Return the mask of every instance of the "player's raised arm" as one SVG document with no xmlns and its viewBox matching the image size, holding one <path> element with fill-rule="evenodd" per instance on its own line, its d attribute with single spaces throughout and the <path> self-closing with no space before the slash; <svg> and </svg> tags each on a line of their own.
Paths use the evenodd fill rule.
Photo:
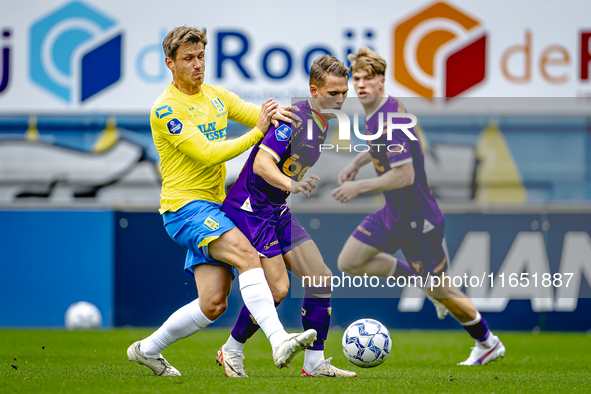
<svg viewBox="0 0 591 394">
<path fill-rule="evenodd" d="M 179 144 L 178 149 L 191 158 L 209 167 L 225 162 L 239 155 L 254 145 L 268 132 L 270 125 L 270 119 L 277 109 L 277 103 L 269 99 L 262 104 L 257 126 L 247 133 L 236 139 L 220 142 L 211 142 L 204 134 L 197 130 L 188 130 L 189 133 L 194 132 L 192 136 Z M 187 121 L 186 127 L 197 129 L 192 123 Z"/>
</svg>

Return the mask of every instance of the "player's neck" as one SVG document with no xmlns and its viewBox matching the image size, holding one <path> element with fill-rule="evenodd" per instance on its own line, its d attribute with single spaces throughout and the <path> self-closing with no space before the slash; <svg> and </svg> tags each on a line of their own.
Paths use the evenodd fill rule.
<svg viewBox="0 0 591 394">
<path fill-rule="evenodd" d="M 311 109 L 319 113 L 321 113 L 322 108 L 319 106 L 315 97 L 311 97 L 308 101 L 309 101 Z"/>
<path fill-rule="evenodd" d="M 374 112 L 379 106 L 382 102 L 384 98 L 388 96 L 384 93 L 383 92 L 381 96 L 375 98 L 373 102 L 369 103 L 363 105 L 366 115 L 368 115 Z"/>
<path fill-rule="evenodd" d="M 310 105 L 312 110 L 316 111 L 326 122 L 331 119 L 334 115 L 328 114 L 324 114 L 321 112 L 323 108 L 318 105 L 317 102 L 313 96 L 309 101 Z"/>
<path fill-rule="evenodd" d="M 188 95 L 193 95 L 197 94 L 201 92 L 201 85 L 196 86 L 192 86 L 185 84 L 181 82 L 177 79 L 173 77 L 173 86 L 174 86 L 181 92 Z"/>
</svg>

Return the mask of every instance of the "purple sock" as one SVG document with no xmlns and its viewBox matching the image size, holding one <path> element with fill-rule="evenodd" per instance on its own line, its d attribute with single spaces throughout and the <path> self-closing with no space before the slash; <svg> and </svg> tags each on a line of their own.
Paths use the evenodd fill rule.
<svg viewBox="0 0 591 394">
<path fill-rule="evenodd" d="M 239 316 L 231 332 L 231 336 L 237 341 L 241 343 L 245 343 L 249 338 L 253 336 L 260 327 L 256 322 L 254 318 L 251 314 L 245 304 L 241 309 Z M 275 308 L 281 303 L 279 302 L 275 302 Z"/>
<path fill-rule="evenodd" d="M 317 331 L 317 338 L 314 342 L 313 346 L 308 349 L 312 350 L 324 350 L 324 341 L 326 340 L 330 324 L 331 307 L 330 307 L 331 287 L 307 287 L 306 285 L 302 309 L 302 322 L 305 330 L 314 329 Z"/>
<path fill-rule="evenodd" d="M 474 339 L 481 342 L 486 341 L 490 334 L 490 331 L 484 319 L 481 317 L 479 321 L 475 324 L 469 325 L 463 325 L 463 327 L 470 335 Z"/>
</svg>

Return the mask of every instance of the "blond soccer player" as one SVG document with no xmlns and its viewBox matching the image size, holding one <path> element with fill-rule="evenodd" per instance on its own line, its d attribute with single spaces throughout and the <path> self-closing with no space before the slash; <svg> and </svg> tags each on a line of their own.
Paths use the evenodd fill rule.
<svg viewBox="0 0 591 394">
<path fill-rule="evenodd" d="M 339 174 L 339 187 L 331 192 L 337 201 L 346 203 L 364 193 L 383 192 L 386 202 L 383 208 L 365 218 L 353 232 L 345 244 L 338 258 L 338 265 L 341 270 L 351 275 L 361 275 L 365 273 L 382 277 L 395 276 L 420 276 L 424 278 L 443 274 L 447 268 L 447 260 L 443 246 L 444 230 L 444 218 L 427 182 L 420 140 L 411 140 L 397 129 L 390 136 L 385 132 L 375 141 L 368 152 L 359 153 Z M 354 87 L 366 114 L 365 129 L 368 134 L 385 128 L 383 121 L 388 113 L 406 113 L 405 109 L 397 99 L 386 94 L 384 89 L 386 61 L 371 49 L 364 47 L 355 54 L 349 55 Z M 483 365 L 505 355 L 505 348 L 499 338 L 492 333 L 474 305 L 461 291 L 452 286 L 442 286 L 426 292 L 438 309 L 438 315 L 445 318 L 445 308 L 457 319 L 476 343 L 469 357 L 458 365 Z M 354 180 L 360 167 L 373 162 L 377 178 Z M 400 249 L 409 262 L 402 261 L 391 255 Z M 379 146 L 396 145 L 402 147 L 393 150 L 379 149 Z M 416 139 L 416 130 L 410 128 Z"/>
</svg>

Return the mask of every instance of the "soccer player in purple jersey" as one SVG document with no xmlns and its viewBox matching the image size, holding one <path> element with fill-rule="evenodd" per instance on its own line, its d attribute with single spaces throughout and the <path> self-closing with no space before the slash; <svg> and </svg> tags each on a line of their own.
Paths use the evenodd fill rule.
<svg viewBox="0 0 591 394">
<path fill-rule="evenodd" d="M 289 280 L 286 267 L 301 279 L 305 276 L 312 279 L 306 284 L 302 310 L 303 327 L 316 329 L 317 337 L 312 347 L 307 349 L 301 376 L 324 377 L 356 377 L 355 373 L 334 367 L 329 359 L 324 359 L 324 345 L 330 324 L 330 287 L 314 287 L 315 283 L 323 283 L 320 279 L 332 276 L 314 242 L 290 212 L 286 200 L 290 193 L 302 193 L 307 196 L 315 187 L 315 181 L 320 179 L 314 175 L 306 176 L 307 170 L 316 163 L 320 155 L 319 145 L 326 139 L 327 125 L 326 119 L 335 115 L 321 115 L 321 109 L 340 109 L 348 92 L 348 68 L 333 56 L 326 55 L 314 61 L 310 71 L 310 91 L 312 98 L 295 104 L 300 110 L 299 115 L 302 121 L 294 126 L 284 123 L 271 128 L 267 136 L 254 147 L 237 180 L 230 190 L 222 206 L 222 210 L 250 241 L 261 256 L 261 263 L 277 306 L 285 297 L 289 289 Z M 244 344 L 260 327 L 245 304 L 227 342 L 219 349 L 216 361 L 225 368 L 226 377 L 247 377 L 242 360 Z M 312 136 L 308 137 L 308 123 L 312 124 Z"/>
<path fill-rule="evenodd" d="M 360 153 L 339 174 L 339 187 L 332 191 L 333 197 L 344 204 L 362 194 L 370 192 L 383 192 L 386 202 L 383 208 L 365 218 L 346 242 L 338 258 L 339 270 L 352 275 L 368 274 L 382 277 L 415 275 L 424 277 L 442 274 L 447 268 L 447 259 L 443 248 L 444 218 L 432 194 L 427 182 L 420 140 L 411 140 L 401 131 L 395 130 L 389 139 L 385 131 L 377 140 L 373 141 L 368 152 Z M 385 130 L 384 124 L 380 124 L 380 112 L 384 123 L 387 113 L 405 113 L 405 109 L 396 98 L 386 95 L 384 89 L 386 62 L 376 52 L 364 47 L 356 54 L 349 55 L 354 87 L 366 114 L 365 129 L 367 134 L 375 134 L 377 130 Z M 435 301 L 441 303 L 461 324 L 477 342 L 468 359 L 458 365 L 483 365 L 505 355 L 505 348 L 499 338 L 492 333 L 472 302 L 458 288 L 441 286 L 432 291 L 424 289 Z M 354 181 L 360 166 L 373 162 L 377 174 L 376 178 Z M 391 255 L 400 249 L 409 262 L 401 261 Z M 410 129 L 416 138 L 415 129 Z"/>
</svg>

